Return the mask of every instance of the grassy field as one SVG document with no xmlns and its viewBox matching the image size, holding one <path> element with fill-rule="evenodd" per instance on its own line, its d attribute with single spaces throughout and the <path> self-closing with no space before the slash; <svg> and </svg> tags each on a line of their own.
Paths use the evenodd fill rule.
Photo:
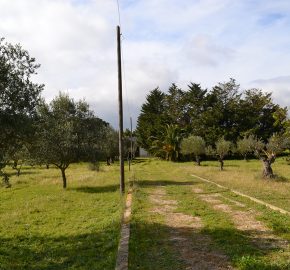
<svg viewBox="0 0 290 270">
<path fill-rule="evenodd" d="M 231 201 L 236 201 L 244 204 L 247 209 L 256 212 L 255 218 L 269 227 L 277 237 L 290 241 L 290 217 L 268 209 L 249 200 L 238 196 L 228 191 L 222 190 L 213 185 L 207 184 L 190 175 L 194 174 L 209 178 L 226 186 L 231 187 L 289 210 L 290 185 L 290 166 L 286 165 L 283 160 L 278 160 L 274 168 L 276 172 L 289 180 L 274 182 L 263 180 L 259 177 L 261 166 L 257 161 L 246 162 L 242 161 L 226 161 L 225 172 L 219 172 L 217 162 L 204 162 L 203 166 L 197 167 L 192 163 L 173 163 L 156 160 L 145 160 L 134 167 L 137 180 L 135 184 L 135 197 L 133 207 L 132 234 L 130 244 L 130 269 L 187 269 L 181 260 L 179 250 L 173 247 L 171 242 L 165 240 L 170 238 L 170 230 L 177 230 L 169 227 L 162 216 L 151 213 L 154 205 L 149 198 L 156 187 L 165 187 L 169 199 L 175 199 L 178 203 L 177 211 L 189 215 L 201 217 L 204 226 L 202 233 L 213 238 L 213 248 L 219 249 L 227 255 L 232 265 L 239 269 L 290 269 L 290 250 L 278 247 L 262 250 L 251 242 L 250 232 L 245 232 L 238 229 L 229 214 L 217 210 L 207 203 L 201 200 L 199 196 L 192 192 L 192 187 L 201 188 L 205 194 L 222 194 L 222 200 L 234 209 L 239 210 Z M 260 245 L 269 245 L 262 237 L 255 240 Z M 194 234 L 191 233 L 191 241 L 194 241 Z"/>
<path fill-rule="evenodd" d="M 52 168 L 48 169 L 42 168 L 23 168 L 21 177 L 14 176 L 11 178 L 12 188 L 0 190 L 0 269 L 10 270 L 36 269 L 34 270 L 47 269 L 114 269 L 117 248 L 118 244 L 122 201 L 119 192 L 118 166 L 103 166 L 100 172 L 89 171 L 87 164 L 72 165 L 67 171 L 68 183 L 68 190 L 63 190 L 59 170 Z"/>
<path fill-rule="evenodd" d="M 169 218 L 151 210 L 156 207 L 150 198 L 159 187 L 165 188 L 167 200 L 177 201 L 175 212 L 201 219 L 203 225 L 201 235 L 209 236 L 212 240 L 211 249 L 223 252 L 234 267 L 245 270 L 258 269 L 290 269 L 290 250 L 279 247 L 263 250 L 251 242 L 250 232 L 239 230 L 229 213 L 219 211 L 201 198 L 200 194 L 193 193 L 193 188 L 202 190 L 204 196 L 219 195 L 220 200 L 234 211 L 241 211 L 242 207 L 236 206 L 237 202 L 243 204 L 245 209 L 253 214 L 256 219 L 272 230 L 279 239 L 290 241 L 290 217 L 276 212 L 256 203 L 193 177 L 192 174 L 198 175 L 285 209 L 290 211 L 290 166 L 282 159 L 278 159 L 273 168 L 275 173 L 279 175 L 278 181 L 261 180 L 261 164 L 257 161 L 225 161 L 225 170 L 221 172 L 216 161 L 204 162 L 198 168 L 193 162 L 175 163 L 151 159 L 139 159 L 134 162 L 130 178 L 135 180 L 133 184 L 134 189 L 129 257 L 129 269 L 155 270 L 181 270 L 187 267 L 179 251 L 170 239 L 173 231 L 181 234 L 185 232 L 187 239 L 195 245 L 196 233 L 183 228 L 172 228 L 168 222 Z M 41 269 L 114 269 L 120 232 L 120 223 L 123 201 L 119 193 L 119 170 L 117 164 L 110 166 L 102 166 L 100 173 L 89 170 L 87 164 L 74 164 L 67 170 L 68 184 L 67 190 L 63 190 L 59 169 L 52 169 L 24 167 L 20 178 L 15 175 L 11 177 L 12 188 L 0 188 L 0 270 Z M 258 235 L 256 242 L 261 245 L 269 244 L 263 237 Z"/>
<path fill-rule="evenodd" d="M 207 161 L 202 163 L 202 166 L 198 167 L 187 163 L 180 165 L 190 176 L 191 173 L 214 181 L 215 182 L 230 188 L 234 189 L 284 209 L 290 212 L 290 167 L 283 158 L 280 158 L 272 165 L 274 173 L 278 176 L 278 180 L 265 180 L 261 179 L 262 169 L 262 163 L 257 160 L 252 160 L 248 162 L 241 160 L 238 161 L 234 160 L 225 160 L 225 170 L 221 172 L 218 168 L 218 162 L 212 161 Z"/>
</svg>

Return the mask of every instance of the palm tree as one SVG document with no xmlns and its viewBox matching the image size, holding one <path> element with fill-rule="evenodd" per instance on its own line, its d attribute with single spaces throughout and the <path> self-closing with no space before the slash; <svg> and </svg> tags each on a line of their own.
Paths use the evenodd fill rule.
<svg viewBox="0 0 290 270">
<path fill-rule="evenodd" d="M 182 136 L 183 133 L 179 126 L 175 124 L 167 124 L 164 131 L 160 137 L 160 138 L 155 137 L 151 137 L 151 143 L 150 152 L 157 156 L 165 158 L 167 160 L 171 161 L 175 161 L 178 159 L 180 150 L 180 144 L 183 137 Z"/>
<path fill-rule="evenodd" d="M 176 161 L 178 159 L 180 150 L 180 145 L 182 138 L 182 133 L 183 133 L 179 126 L 175 124 L 166 125 L 163 141 L 163 149 L 166 154 L 166 160 L 172 161 Z"/>
</svg>

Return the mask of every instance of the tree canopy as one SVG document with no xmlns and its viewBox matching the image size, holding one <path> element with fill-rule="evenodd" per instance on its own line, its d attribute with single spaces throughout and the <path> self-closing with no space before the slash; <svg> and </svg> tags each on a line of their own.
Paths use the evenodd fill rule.
<svg viewBox="0 0 290 270">
<path fill-rule="evenodd" d="M 176 129 L 183 130 L 181 136 L 184 138 L 191 136 L 200 136 L 205 140 L 206 144 L 215 147 L 216 142 L 222 137 L 226 140 L 235 144 L 242 138 L 252 136 L 259 138 L 266 143 L 273 134 L 281 132 L 285 129 L 285 116 L 286 109 L 273 102 L 271 93 L 267 93 L 259 89 L 251 89 L 241 90 L 240 85 L 233 79 L 228 80 L 230 81 L 219 83 L 210 89 L 204 89 L 198 84 L 194 83 L 190 83 L 185 91 L 174 84 L 171 85 L 166 93 L 157 88 L 151 91 L 147 97 L 145 102 L 142 106 L 141 112 L 138 119 L 136 132 L 139 144 L 151 154 L 157 153 L 162 157 L 162 150 L 164 146 L 160 142 L 164 141 L 167 126 L 176 125 Z M 179 157 L 180 147 L 174 146 L 177 152 L 174 156 Z"/>
<path fill-rule="evenodd" d="M 52 164 L 61 170 L 63 182 L 63 187 L 66 188 L 67 184 L 65 171 L 71 163 L 84 160 L 95 161 L 98 157 L 96 156 L 102 152 L 102 144 L 106 135 L 106 128 L 108 124 L 94 115 L 86 102 L 81 100 L 76 102 L 71 98 L 68 95 L 60 93 L 50 104 L 46 104 L 43 102 L 38 108 L 38 120 L 36 125 L 37 131 L 37 140 L 35 149 L 35 156 L 37 157 L 47 164 Z"/>
<path fill-rule="evenodd" d="M 36 106 L 40 100 L 40 94 L 44 86 L 33 82 L 32 77 L 36 72 L 40 65 L 36 63 L 36 60 L 30 56 L 28 52 L 19 45 L 13 45 L 9 43 L 5 43 L 3 37 L 0 41 L 0 123 L 1 127 L 0 140 L 0 172 L 7 184 L 8 176 L 2 170 L 7 164 L 15 152 L 19 151 L 25 143 L 29 141 L 33 132 L 32 125 L 33 120 L 36 114 Z"/>
</svg>

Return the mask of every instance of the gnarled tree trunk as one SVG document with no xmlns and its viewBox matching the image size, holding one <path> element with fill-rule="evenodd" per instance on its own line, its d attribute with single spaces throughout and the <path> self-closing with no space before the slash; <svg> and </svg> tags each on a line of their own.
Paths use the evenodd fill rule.
<svg viewBox="0 0 290 270">
<path fill-rule="evenodd" d="M 275 161 L 275 157 L 276 156 L 272 155 L 268 157 L 265 157 L 261 159 L 263 163 L 263 170 L 262 174 L 264 178 L 268 178 L 269 179 L 274 178 L 274 176 L 273 171 L 271 166 L 274 162 Z"/>
</svg>

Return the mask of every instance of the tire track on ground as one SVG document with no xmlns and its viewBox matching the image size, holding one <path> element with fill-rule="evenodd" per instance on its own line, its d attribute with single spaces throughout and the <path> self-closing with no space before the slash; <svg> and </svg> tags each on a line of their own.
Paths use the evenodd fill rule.
<svg viewBox="0 0 290 270">
<path fill-rule="evenodd" d="M 204 191 L 200 188 L 194 188 L 193 186 L 192 191 L 197 194 L 200 199 L 210 204 L 216 210 L 221 211 L 228 214 L 231 218 L 234 224 L 237 229 L 246 233 L 250 238 L 253 244 L 262 250 L 276 249 L 287 250 L 289 249 L 289 245 L 288 241 L 281 238 L 275 235 L 271 229 L 267 227 L 264 223 L 256 219 L 257 212 L 251 209 L 242 211 L 243 210 L 236 210 L 232 207 L 222 201 L 223 196 L 219 193 L 211 194 L 204 194 Z M 233 200 L 229 200 L 239 206 L 239 202 Z"/>
<path fill-rule="evenodd" d="M 166 225 L 171 228 L 170 231 L 170 239 L 175 249 L 179 254 L 181 259 L 185 262 L 187 270 L 218 270 L 235 269 L 230 265 L 228 257 L 221 252 L 216 250 L 213 250 L 211 244 L 212 242 L 209 236 L 202 234 L 201 230 L 204 226 L 200 217 L 187 215 L 182 213 L 175 212 L 178 203 L 174 200 L 168 200 L 166 197 L 166 191 L 164 185 L 155 189 L 154 191 L 150 196 L 150 200 L 154 205 L 152 212 L 164 216 Z"/>
<path fill-rule="evenodd" d="M 242 193 L 233 189 L 231 189 L 227 187 L 221 185 L 209 180 L 198 176 L 193 174 L 190 175 L 192 176 L 199 179 L 203 181 L 217 186 L 221 188 L 226 189 L 240 196 L 245 197 L 255 202 L 263 205 L 271 209 L 279 212 L 283 214 L 287 214 L 290 215 L 290 212 L 285 210 L 285 209 L 280 208 L 271 204 L 265 202 L 256 198 L 250 196 Z"/>
</svg>

